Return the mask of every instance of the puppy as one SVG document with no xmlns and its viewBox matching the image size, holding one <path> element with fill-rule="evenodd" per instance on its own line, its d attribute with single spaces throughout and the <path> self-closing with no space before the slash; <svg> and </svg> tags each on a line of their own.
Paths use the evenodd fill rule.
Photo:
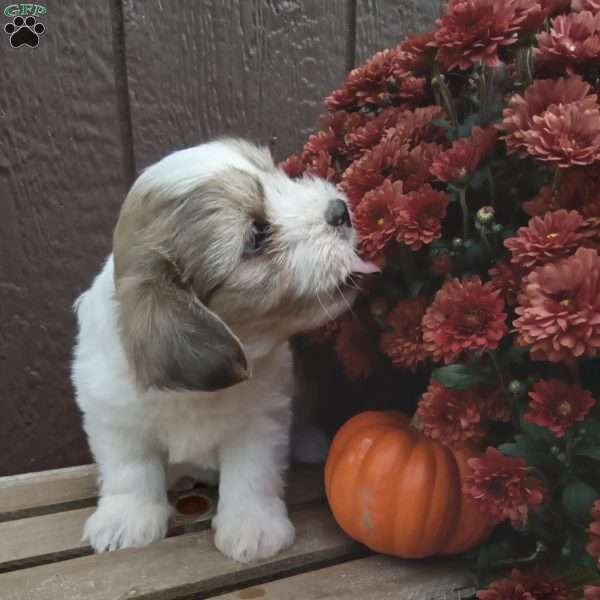
<svg viewBox="0 0 600 600">
<path fill-rule="evenodd" d="M 167 498 L 165 468 L 168 463 L 188 463 L 219 472 L 219 502 L 213 523 L 216 547 L 239 562 L 268 557 L 293 543 L 294 533 L 282 497 L 289 442 L 292 362 L 287 342 L 291 335 L 320 325 L 342 313 L 353 299 L 352 275 L 377 270 L 355 254 L 355 236 L 343 196 L 332 184 L 312 176 L 293 181 L 274 165 L 269 151 L 240 140 L 226 139 L 175 152 L 143 172 L 127 195 L 114 233 L 113 252 L 91 286 L 75 303 L 79 328 L 71 373 L 86 432 L 100 473 L 100 499 L 96 510 L 85 525 L 84 536 L 97 552 L 145 545 L 165 536 L 171 510 Z"/>
</svg>

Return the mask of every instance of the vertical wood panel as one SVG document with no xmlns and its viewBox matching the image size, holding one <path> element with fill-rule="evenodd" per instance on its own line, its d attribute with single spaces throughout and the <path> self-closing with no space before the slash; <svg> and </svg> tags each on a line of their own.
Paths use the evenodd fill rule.
<svg viewBox="0 0 600 600">
<path fill-rule="evenodd" d="M 198 143 L 222 134 L 246 136 L 265 144 L 276 135 L 275 154 L 279 159 L 299 149 L 305 139 L 316 127 L 324 96 L 341 82 L 345 73 L 347 20 L 349 4 L 346 0 L 180 0 L 174 3 L 155 0 L 125 0 L 126 53 L 132 114 L 134 147 L 137 169 L 143 168 L 169 151 Z"/>
<path fill-rule="evenodd" d="M 10 47 L 8 37 L 0 32 L 0 336 L 0 475 L 77 463 L 87 459 L 85 442 L 69 381 L 69 365 L 74 329 L 71 307 L 73 300 L 90 282 L 110 247 L 111 231 L 125 189 L 115 101 L 109 2 L 45 1 L 48 13 L 41 19 L 47 27 L 38 47 Z"/>
<path fill-rule="evenodd" d="M 358 65 L 379 50 L 398 44 L 404 37 L 410 34 L 425 31 L 431 28 L 435 19 L 439 16 L 444 0 L 357 0 L 357 33 L 356 58 Z"/>
</svg>

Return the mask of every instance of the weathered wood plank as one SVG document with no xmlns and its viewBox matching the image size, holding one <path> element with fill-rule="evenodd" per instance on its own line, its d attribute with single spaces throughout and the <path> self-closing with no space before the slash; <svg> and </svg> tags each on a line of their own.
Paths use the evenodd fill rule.
<svg viewBox="0 0 600 600">
<path fill-rule="evenodd" d="M 407 35 L 428 30 L 432 27 L 434 20 L 439 16 L 444 0 L 357 0 L 356 55 L 356 64 L 358 65 L 379 50 L 396 45 Z"/>
<path fill-rule="evenodd" d="M 0 478 L 0 521 L 58 510 L 66 505 L 72 505 L 81 501 L 89 501 L 96 496 L 96 485 L 97 469 L 95 465 L 84 466 L 38 472 Z"/>
<path fill-rule="evenodd" d="M 398 559 L 378 555 L 351 561 L 330 567 L 311 571 L 287 578 L 255 586 L 218 596 L 219 600 L 246 600 L 251 599 L 272 600 L 392 600 L 438 600 L 463 597 L 467 597 L 467 591 L 474 591 L 472 574 L 447 561 L 402 561 Z M 463 592 L 461 597 L 457 594 L 459 590 Z"/>
<path fill-rule="evenodd" d="M 89 461 L 79 415 L 72 398 L 69 371 L 74 325 L 71 305 L 78 294 L 88 285 L 110 248 L 112 230 L 125 190 L 118 121 L 115 106 L 111 19 L 108 2 L 65 1 L 45 3 L 49 12 L 40 19 L 47 28 L 37 47 L 11 48 L 7 34 L 0 38 L 0 197 L 3 203 L 0 224 L 0 376 L 2 382 L 0 432 L 0 476 Z"/>
<path fill-rule="evenodd" d="M 78 467 L 73 467 L 4 477 L 0 477 L 0 522 L 70 509 L 91 503 L 96 496 L 97 467 L 92 464 Z M 297 465 L 293 469 L 293 476 L 290 475 L 290 489 L 287 490 L 288 496 L 292 495 L 296 503 L 300 503 L 323 497 L 323 483 L 319 467 Z M 176 482 L 175 474 L 170 474 L 169 481 Z"/>
<path fill-rule="evenodd" d="M 94 506 L 75 510 L 69 510 L 62 512 L 0 523 L 0 572 L 8 571 L 91 553 L 90 547 L 81 541 L 84 523 L 94 510 Z M 322 469 L 317 467 L 302 467 L 291 472 L 287 493 L 288 505 L 295 506 L 318 500 L 323 498 L 323 484 Z M 212 516 L 211 510 L 192 524 L 186 523 L 179 517 L 168 534 L 173 535 L 181 534 L 184 530 L 194 530 L 208 526 L 207 522 Z M 211 504 L 214 508 L 217 502 L 215 490 L 207 490 L 206 494 L 212 500 Z"/>
<path fill-rule="evenodd" d="M 347 0 L 312 1 L 308 0 L 263 0 L 251 2 L 239 0 L 183 0 L 166 4 L 159 0 L 131 1 L 125 3 L 126 48 L 136 165 L 139 170 L 171 150 L 193 145 L 222 134 L 245 136 L 265 144 L 276 136 L 275 152 L 279 159 L 300 148 L 308 134 L 317 127 L 323 99 L 344 78 L 348 6 Z"/>
<path fill-rule="evenodd" d="M 225 557 L 214 547 L 212 531 L 208 530 L 165 539 L 160 542 L 141 549 L 131 549 L 78 558 L 0 575 L 0 588 L 3 600 L 110 600 L 132 598 L 148 600 L 167 600 L 222 591 L 251 584 L 265 578 L 280 576 L 286 573 L 318 566 L 326 562 L 340 561 L 366 554 L 364 548 L 349 540 L 336 525 L 326 507 L 322 505 L 309 505 L 291 514 L 296 527 L 297 539 L 293 546 L 273 559 L 244 565 Z"/>
</svg>

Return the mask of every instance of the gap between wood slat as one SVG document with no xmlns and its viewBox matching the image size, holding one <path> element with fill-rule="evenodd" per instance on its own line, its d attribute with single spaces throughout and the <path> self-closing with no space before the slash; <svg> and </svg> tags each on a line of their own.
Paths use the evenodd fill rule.
<svg viewBox="0 0 600 600">
<path fill-rule="evenodd" d="M 243 588 L 258 582 L 323 565 L 363 556 L 367 551 L 342 533 L 324 504 L 308 506 L 292 511 L 291 517 L 297 529 L 297 540 L 292 546 L 272 559 L 243 565 L 223 556 L 214 546 L 212 531 L 188 534 L 164 540 L 141 549 L 132 549 L 79 558 L 0 575 L 0 588 L 3 600 L 89 600 L 110 600 L 132 598 L 147 600 L 178 600 L 189 597 L 204 597 L 227 590 Z"/>
<path fill-rule="evenodd" d="M 81 535 L 85 521 L 95 511 L 93 507 L 74 510 L 0 523 L 0 539 L 8 540 L 0 547 L 0 573 L 25 569 L 49 563 L 92 554 L 91 548 L 81 541 Z M 322 471 L 321 467 L 302 467 L 294 469 L 290 474 L 288 488 L 286 492 L 286 501 L 291 507 L 306 506 L 321 500 L 324 496 Z M 201 531 L 209 528 L 209 521 L 212 517 L 212 511 L 202 519 L 192 523 L 180 523 L 172 526 L 169 531 L 169 537 L 179 536 L 186 533 Z M 213 508 L 217 506 L 217 495 L 215 489 L 207 489 L 203 492 L 211 499 Z M 176 499 L 179 494 L 173 493 L 172 500 Z"/>
<path fill-rule="evenodd" d="M 306 562 L 301 565 L 280 570 L 263 577 L 258 576 L 237 584 L 226 584 L 220 588 L 216 588 L 202 595 L 202 600 L 211 598 L 220 597 L 224 594 L 237 594 L 241 600 L 245 600 L 244 590 L 279 581 L 293 577 L 349 563 L 366 558 L 373 554 L 368 548 L 357 545 L 344 554 L 337 554 L 328 557 L 326 553 L 314 553 L 312 557 L 305 555 Z M 178 596 L 172 600 L 200 600 L 197 593 L 189 595 Z M 258 600 L 259 596 L 249 596 L 248 599 L 252 598 Z"/>
<path fill-rule="evenodd" d="M 95 465 L 80 466 L 0 478 L 0 522 L 18 519 L 79 508 L 92 505 L 96 495 L 96 486 L 97 470 Z"/>
<path fill-rule="evenodd" d="M 321 567 L 314 566 L 311 570 L 295 575 L 286 574 L 285 579 L 277 579 L 266 582 L 255 583 L 252 587 L 248 587 L 218 596 L 219 600 L 246 600 L 253 599 L 276 600 L 320 600 L 324 598 L 335 598 L 341 600 L 377 600 L 401 597 L 404 600 L 430 600 L 455 599 L 471 597 L 475 593 L 474 576 L 468 570 L 447 559 L 430 559 L 415 561 L 401 560 L 393 557 L 380 555 L 371 555 L 366 557 Z"/>
</svg>

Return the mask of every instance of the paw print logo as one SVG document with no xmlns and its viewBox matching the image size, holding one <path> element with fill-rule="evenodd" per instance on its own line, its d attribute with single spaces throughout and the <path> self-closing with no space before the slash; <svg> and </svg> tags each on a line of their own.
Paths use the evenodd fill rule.
<svg viewBox="0 0 600 600">
<path fill-rule="evenodd" d="M 16 16 L 11 23 L 5 24 L 4 31 L 10 35 L 10 45 L 15 48 L 24 45 L 34 48 L 38 46 L 39 42 L 39 36 L 45 32 L 45 27 L 41 22 L 37 22 L 36 18 L 32 16 L 28 16 L 24 19 L 20 16 Z"/>
</svg>

